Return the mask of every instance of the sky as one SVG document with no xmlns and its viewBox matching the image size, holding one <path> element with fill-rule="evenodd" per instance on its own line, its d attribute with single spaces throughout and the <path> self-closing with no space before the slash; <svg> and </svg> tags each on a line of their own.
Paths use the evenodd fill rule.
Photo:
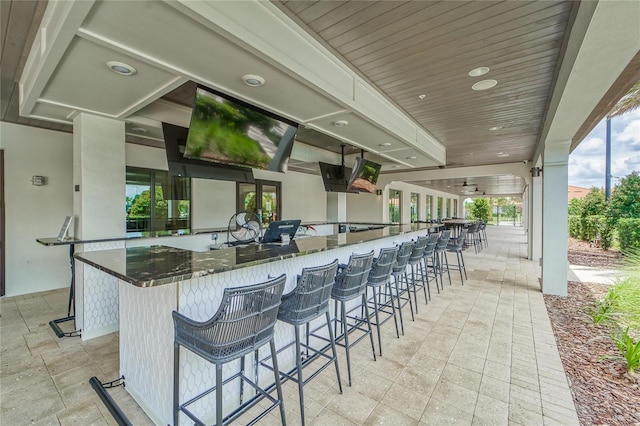
<svg viewBox="0 0 640 426">
<path fill-rule="evenodd" d="M 605 184 L 605 153 L 606 119 L 603 119 L 589 134 L 570 155 L 568 167 L 569 185 L 589 188 L 593 187 L 604 188 Z M 640 171 L 640 108 L 613 119 L 611 123 L 611 172 L 612 176 L 611 183 L 612 188 L 619 182 L 619 178 L 624 177 L 633 171 Z"/>
</svg>

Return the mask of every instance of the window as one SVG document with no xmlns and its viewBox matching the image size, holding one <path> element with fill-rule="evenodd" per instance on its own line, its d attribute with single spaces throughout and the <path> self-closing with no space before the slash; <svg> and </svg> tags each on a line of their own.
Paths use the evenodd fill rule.
<svg viewBox="0 0 640 426">
<path fill-rule="evenodd" d="M 397 190 L 389 189 L 389 221 L 392 223 L 400 223 L 401 217 L 401 191 Z"/>
<path fill-rule="evenodd" d="M 433 196 L 429 195 L 427 195 L 426 198 L 426 218 L 427 220 L 431 220 L 432 218 L 432 202 Z"/>
<path fill-rule="evenodd" d="M 446 201 L 446 216 L 444 216 L 448 218 L 451 217 L 451 199 L 447 198 Z"/>
<path fill-rule="evenodd" d="M 443 198 L 441 197 L 437 197 L 437 219 L 441 219 L 444 217 L 442 216 L 443 210 Z"/>
<path fill-rule="evenodd" d="M 455 199 L 453 201 L 453 217 L 458 217 L 458 201 L 459 200 Z"/>
<path fill-rule="evenodd" d="M 410 204 L 410 221 L 413 222 L 417 222 L 418 220 L 419 193 L 411 193 Z"/>
<path fill-rule="evenodd" d="M 191 227 L 190 217 L 191 205 L 191 179 L 182 177 L 170 176 L 167 171 L 163 171 L 139 168 L 126 167 L 126 233 L 138 233 L 142 234 L 166 231 L 189 231 Z"/>
<path fill-rule="evenodd" d="M 237 183 L 237 198 L 238 202 L 237 209 L 238 212 L 247 211 L 254 212 L 261 220 L 262 224 L 268 224 L 273 221 L 282 219 L 281 212 L 281 202 L 280 198 L 281 188 L 281 183 L 272 181 L 256 180 L 255 184 L 251 183 Z"/>
</svg>

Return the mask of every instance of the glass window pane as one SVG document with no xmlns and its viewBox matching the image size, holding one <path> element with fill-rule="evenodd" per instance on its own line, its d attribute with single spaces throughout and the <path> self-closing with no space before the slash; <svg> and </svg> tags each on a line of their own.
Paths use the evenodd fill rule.
<svg viewBox="0 0 640 426">
<path fill-rule="evenodd" d="M 441 219 L 443 218 L 442 213 L 443 215 L 443 198 L 441 197 L 437 197 L 437 219 Z"/>
<path fill-rule="evenodd" d="M 426 197 L 426 218 L 427 220 L 431 220 L 432 218 L 432 212 L 431 214 L 432 208 L 432 200 L 433 196 L 429 195 L 427 196 Z"/>
<path fill-rule="evenodd" d="M 277 201 L 278 194 L 277 193 L 277 186 L 265 184 L 261 186 L 262 192 L 262 224 L 268 224 L 273 221 L 278 220 Z"/>
<path fill-rule="evenodd" d="M 390 222 L 395 223 L 399 223 L 401 216 L 401 191 L 397 190 L 389 189 L 389 218 Z"/>
<path fill-rule="evenodd" d="M 256 186 L 255 184 L 243 183 L 238 184 L 238 189 L 239 211 L 245 211 L 257 213 Z"/>
<path fill-rule="evenodd" d="M 415 193 L 411 193 L 410 206 L 410 221 L 413 222 L 417 222 L 418 220 L 418 214 L 419 198 L 419 194 Z"/>
<path fill-rule="evenodd" d="M 150 194 L 151 176 L 149 170 L 131 168 L 127 168 L 126 175 L 126 232 L 140 232 L 151 231 L 151 198 Z"/>
</svg>

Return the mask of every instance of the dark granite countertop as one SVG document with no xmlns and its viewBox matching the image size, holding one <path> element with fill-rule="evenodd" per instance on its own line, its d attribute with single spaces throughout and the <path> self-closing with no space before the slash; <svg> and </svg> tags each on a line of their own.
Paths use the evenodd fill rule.
<svg viewBox="0 0 640 426">
<path fill-rule="evenodd" d="M 36 241 L 41 244 L 47 246 L 54 246 L 76 244 L 85 244 L 99 242 L 119 241 L 150 238 L 154 238 L 178 236 L 185 236 L 212 233 L 227 232 L 227 227 L 222 228 L 205 228 L 189 230 L 162 231 L 152 232 L 128 233 L 126 236 L 109 238 L 77 239 L 73 237 L 66 238 L 61 242 L 55 237 L 49 237 L 37 238 Z M 350 224 L 368 226 L 397 226 L 399 225 L 377 223 L 357 222 L 307 222 L 300 225 L 305 226 L 340 224 Z"/>
<path fill-rule="evenodd" d="M 392 226 L 354 233 L 348 233 L 326 236 L 298 238 L 285 246 L 278 244 L 256 244 L 202 252 L 198 252 L 158 245 L 78 253 L 74 255 L 76 259 L 139 287 L 151 287 L 231 270 L 324 251 L 382 238 L 431 228 L 426 224 L 412 224 L 406 225 Z"/>
</svg>

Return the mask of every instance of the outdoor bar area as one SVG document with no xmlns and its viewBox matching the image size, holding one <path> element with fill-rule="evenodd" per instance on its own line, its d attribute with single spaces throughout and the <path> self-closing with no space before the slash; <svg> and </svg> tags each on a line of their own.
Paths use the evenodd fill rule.
<svg viewBox="0 0 640 426">
<path fill-rule="evenodd" d="M 1 424 L 201 425 L 210 424 L 306 425 L 579 424 L 583 421 L 561 359 L 544 296 L 568 296 L 567 221 L 565 217 L 569 155 L 640 74 L 640 2 L 610 1 L 507 2 L 449 1 L 185 1 L 3 0 L 3 80 L 0 142 Z"/>
</svg>

